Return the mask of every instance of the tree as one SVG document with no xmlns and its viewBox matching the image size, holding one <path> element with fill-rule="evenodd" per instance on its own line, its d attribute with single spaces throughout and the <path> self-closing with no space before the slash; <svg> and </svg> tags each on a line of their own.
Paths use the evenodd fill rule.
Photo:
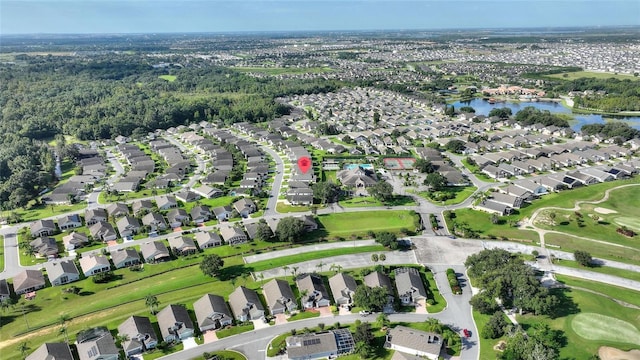
<svg viewBox="0 0 640 360">
<path fill-rule="evenodd" d="M 459 112 L 464 113 L 475 113 L 476 111 L 473 107 L 469 106 L 463 106 L 459 108 Z"/>
<path fill-rule="evenodd" d="M 455 153 L 460 154 L 464 151 L 466 147 L 465 143 L 461 140 L 453 139 L 454 140 L 450 140 L 445 146 L 445 150 Z"/>
<path fill-rule="evenodd" d="M 574 253 L 574 257 L 577 262 L 582 266 L 586 267 L 590 267 L 592 264 L 593 259 L 590 253 L 586 251 L 580 250 L 576 250 Z"/>
<path fill-rule="evenodd" d="M 21 343 L 20 343 L 19 347 L 19 351 L 20 351 L 23 357 L 24 357 L 29 349 L 28 343 L 26 341 Z"/>
<path fill-rule="evenodd" d="M 9 308 L 14 306 L 15 304 L 13 300 L 9 297 L 7 297 L 0 300 L 0 308 L 1 308 L 3 312 L 7 311 Z"/>
<path fill-rule="evenodd" d="M 427 175 L 423 183 L 424 185 L 428 186 L 433 190 L 437 191 L 443 188 L 447 185 L 447 181 L 446 177 L 445 177 L 439 173 L 435 172 L 428 174 Z"/>
<path fill-rule="evenodd" d="M 373 121 L 374 125 L 377 125 L 380 120 L 380 115 L 378 111 L 374 111 L 373 117 Z"/>
<path fill-rule="evenodd" d="M 394 250 L 398 249 L 399 245 L 398 244 L 396 235 L 392 233 L 388 232 L 380 232 L 375 234 L 375 241 L 392 250 Z"/>
<path fill-rule="evenodd" d="M 375 348 L 371 344 L 361 341 L 355 343 L 354 351 L 360 358 L 361 359 L 370 359 L 374 357 L 375 352 Z"/>
<path fill-rule="evenodd" d="M 205 256 L 200 264 L 200 268 L 205 275 L 212 277 L 218 276 L 221 270 L 224 265 L 224 261 L 219 255 L 215 254 L 211 254 Z"/>
<path fill-rule="evenodd" d="M 388 293 L 386 288 L 382 287 L 369 287 L 365 285 L 358 285 L 354 294 L 353 299 L 355 305 L 369 311 L 377 312 L 382 311 L 384 307 L 388 301 Z"/>
<path fill-rule="evenodd" d="M 512 110 L 511 109 L 507 107 L 502 107 L 504 108 L 495 108 L 491 110 L 488 114 L 489 117 L 493 117 L 495 116 L 500 118 L 501 119 L 505 119 L 509 118 L 512 114 Z"/>
<path fill-rule="evenodd" d="M 500 217 L 496 213 L 492 213 L 491 217 L 490 218 L 492 224 L 499 224 L 500 222 Z"/>
<path fill-rule="evenodd" d="M 156 296 L 154 295 L 147 295 L 145 298 L 145 305 L 149 307 L 151 314 L 155 314 L 155 310 L 156 310 L 160 303 Z"/>
<path fill-rule="evenodd" d="M 286 241 L 294 243 L 305 233 L 304 223 L 301 219 L 293 217 L 286 217 L 281 219 L 278 223 L 276 230 L 276 234 L 280 241 Z"/>
<path fill-rule="evenodd" d="M 472 307 L 476 310 L 483 314 L 491 314 L 498 310 L 499 308 L 498 304 L 496 303 L 494 299 L 489 296 L 486 292 L 482 292 L 475 295 L 471 298 L 469 302 Z"/>
<path fill-rule="evenodd" d="M 387 315 L 383 313 L 381 313 L 377 316 L 376 321 L 381 328 L 386 327 L 387 327 L 390 325 L 390 321 Z"/>
<path fill-rule="evenodd" d="M 320 182 L 316 183 L 311 186 L 313 193 L 314 198 L 319 200 L 321 203 L 325 204 L 333 200 L 339 195 L 340 191 L 340 187 L 336 184 L 330 181 L 325 182 Z"/>
<path fill-rule="evenodd" d="M 359 322 L 361 323 L 356 323 L 356 327 L 355 332 L 353 336 L 354 343 L 363 342 L 367 344 L 371 344 L 375 339 L 372 331 L 370 323 L 366 322 Z"/>
<path fill-rule="evenodd" d="M 481 336 L 486 339 L 495 339 L 500 337 L 504 335 L 506 326 L 509 325 L 505 319 L 504 312 L 498 311 L 491 316 L 489 320 L 481 330 Z"/>
<path fill-rule="evenodd" d="M 68 337 L 66 323 L 71 318 L 66 314 L 61 314 L 59 318 L 59 322 L 61 327 L 60 329 L 60 333 L 63 333 L 65 337 L 65 341 L 68 343 L 69 342 Z"/>
<path fill-rule="evenodd" d="M 268 241 L 272 239 L 273 235 L 273 233 L 271 229 L 264 219 L 260 219 L 258 223 L 256 234 L 256 238 L 259 240 L 264 241 Z"/>
<path fill-rule="evenodd" d="M 422 173 L 430 173 L 434 171 L 433 167 L 431 163 L 428 159 L 426 159 L 420 158 L 416 160 L 413 167 Z"/>
<path fill-rule="evenodd" d="M 377 262 L 379 259 L 378 254 L 375 254 L 375 253 L 371 255 L 371 259 L 373 262 Z"/>
<path fill-rule="evenodd" d="M 369 194 L 378 200 L 384 202 L 391 198 L 393 194 L 393 186 L 387 182 L 383 180 L 379 181 L 368 189 Z"/>
</svg>

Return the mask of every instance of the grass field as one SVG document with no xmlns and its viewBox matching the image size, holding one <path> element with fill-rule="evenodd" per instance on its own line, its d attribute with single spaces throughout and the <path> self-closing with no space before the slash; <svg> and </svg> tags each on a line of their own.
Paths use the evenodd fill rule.
<svg viewBox="0 0 640 360">
<path fill-rule="evenodd" d="M 276 211 L 280 213 L 302 212 L 306 212 L 311 210 L 312 209 L 308 206 L 300 205 L 287 205 L 286 203 L 282 202 L 277 202 L 276 207 Z"/>
<path fill-rule="evenodd" d="M 0 271 L 4 271 L 4 236 L 0 235 Z"/>
<path fill-rule="evenodd" d="M 522 230 L 511 226 L 509 222 L 518 220 L 520 216 L 516 215 L 502 216 L 500 224 L 493 224 L 490 220 L 491 215 L 485 212 L 466 208 L 455 211 L 455 218 L 452 220 L 446 220 L 449 231 L 453 231 L 453 222 L 464 223 L 468 225 L 481 236 L 485 238 L 492 238 L 490 237 L 501 238 L 505 237 L 511 240 L 518 240 L 533 243 L 538 241 L 539 237 L 536 232 L 529 230 Z"/>
<path fill-rule="evenodd" d="M 590 281 L 573 277 L 561 275 L 556 275 L 557 280 L 568 286 L 577 287 L 587 289 L 619 300 L 640 307 L 640 291 L 635 291 L 625 288 L 609 285 L 603 283 Z"/>
<path fill-rule="evenodd" d="M 621 217 L 615 217 L 614 219 L 615 223 L 616 223 L 621 226 L 625 226 L 637 232 L 640 232 L 640 217 L 631 217 L 623 216 Z"/>
<path fill-rule="evenodd" d="M 545 244 L 560 246 L 557 249 L 568 252 L 573 252 L 576 250 L 583 250 L 589 252 L 592 256 L 596 257 L 628 263 L 640 265 L 640 250 L 625 248 L 616 246 L 612 246 L 606 243 L 599 242 L 595 242 L 577 238 L 569 235 L 553 233 L 547 233 L 545 236 Z"/>
<path fill-rule="evenodd" d="M 422 197 L 439 205 L 451 205 L 458 204 L 464 201 L 474 193 L 478 188 L 474 186 L 453 186 L 451 187 L 447 187 L 442 190 L 435 192 L 421 192 L 418 194 Z M 455 196 L 453 198 L 442 201 L 437 201 L 439 193 L 453 194 Z"/>
<path fill-rule="evenodd" d="M 363 212 L 341 213 L 322 215 L 318 216 L 318 220 L 326 232 L 328 236 L 342 236 L 354 234 L 365 234 L 369 231 L 384 231 L 398 232 L 405 228 L 411 230 L 415 229 L 414 220 L 417 215 L 409 211 L 393 211 L 373 211 Z"/>
<path fill-rule="evenodd" d="M 582 266 L 575 261 L 569 260 L 556 260 L 556 264 L 562 266 L 574 268 L 578 269 L 582 269 L 594 272 L 616 276 L 636 281 L 640 281 L 640 272 L 635 271 L 616 268 L 605 266 L 595 266 L 586 268 Z"/>
<path fill-rule="evenodd" d="M 328 259 L 335 256 L 372 252 L 383 252 L 387 250 L 381 245 L 373 245 L 369 246 L 350 247 L 335 249 L 329 249 L 321 251 L 299 253 L 294 255 L 279 257 L 248 264 L 247 265 L 251 270 L 249 271 L 263 271 L 268 269 L 279 268 L 288 265 L 307 261 L 327 258 Z M 325 268 L 328 269 L 329 265 Z"/>
<path fill-rule="evenodd" d="M 576 71 L 578 72 L 572 72 L 547 75 L 545 76 L 548 77 L 557 79 L 574 80 L 580 78 L 595 78 L 602 79 L 615 78 L 621 80 L 629 79 L 630 80 L 640 80 L 640 78 L 636 77 L 632 75 L 601 72 L 585 71 Z M 565 78 L 565 74 L 567 75 Z"/>
<path fill-rule="evenodd" d="M 317 73 L 322 73 L 335 71 L 329 67 L 320 67 L 298 68 L 294 67 L 288 68 L 264 67 L 233 67 L 232 69 L 242 72 L 251 72 L 262 73 L 270 75 L 296 74 Z"/>
<path fill-rule="evenodd" d="M 160 75 L 159 78 L 165 80 L 169 82 L 174 82 L 177 78 L 177 76 L 173 75 Z"/>
<path fill-rule="evenodd" d="M 640 331 L 633 325 L 628 322 L 615 318 L 595 313 L 581 313 L 572 318 L 571 326 L 574 332 L 579 336 L 588 340 L 598 341 L 600 340 L 614 342 L 621 342 L 631 344 L 640 344 Z"/>
<path fill-rule="evenodd" d="M 339 205 L 346 208 L 361 207 L 393 206 L 415 206 L 416 204 L 414 200 L 408 196 L 395 195 L 392 199 L 384 202 L 378 200 L 371 196 L 361 197 L 355 197 L 350 199 L 344 200 L 339 201 Z"/>
<path fill-rule="evenodd" d="M 62 215 L 67 213 L 76 211 L 84 209 L 87 206 L 85 202 L 75 204 L 71 205 L 36 205 L 32 203 L 29 206 L 28 204 L 26 209 L 22 208 L 18 210 L 15 210 L 15 213 L 19 215 L 23 222 L 33 221 L 58 215 Z"/>
</svg>

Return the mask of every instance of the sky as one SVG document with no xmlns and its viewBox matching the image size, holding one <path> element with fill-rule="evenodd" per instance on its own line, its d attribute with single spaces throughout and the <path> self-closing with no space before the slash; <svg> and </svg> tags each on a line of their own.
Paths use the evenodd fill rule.
<svg viewBox="0 0 640 360">
<path fill-rule="evenodd" d="M 0 0 L 0 34 L 125 33 L 227 32 L 262 31 L 388 30 L 494 28 L 557 27 L 640 25 L 640 0 L 390 0 L 117 0 Z"/>
</svg>

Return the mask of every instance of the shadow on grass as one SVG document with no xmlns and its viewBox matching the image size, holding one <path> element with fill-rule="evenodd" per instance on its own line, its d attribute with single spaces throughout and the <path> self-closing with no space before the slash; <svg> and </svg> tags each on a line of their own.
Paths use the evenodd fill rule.
<svg viewBox="0 0 640 360">
<path fill-rule="evenodd" d="M 552 312 L 549 316 L 552 318 L 566 317 L 566 316 L 579 313 L 580 309 L 578 305 L 568 295 L 572 290 L 568 288 L 557 288 L 550 290 L 550 293 L 558 298 L 559 302 Z"/>
<path fill-rule="evenodd" d="M 94 292 L 90 291 L 83 291 L 77 294 L 80 296 L 87 296 L 95 294 Z"/>
<path fill-rule="evenodd" d="M 234 265 L 223 268 L 220 272 L 218 278 L 222 281 L 228 281 L 234 278 L 241 276 L 250 274 L 254 271 L 254 267 L 244 265 L 243 263 L 239 265 Z"/>
</svg>

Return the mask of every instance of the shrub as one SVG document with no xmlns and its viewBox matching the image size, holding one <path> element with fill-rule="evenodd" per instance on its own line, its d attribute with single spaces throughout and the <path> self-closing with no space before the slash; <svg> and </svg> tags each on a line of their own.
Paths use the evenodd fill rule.
<svg viewBox="0 0 640 360">
<path fill-rule="evenodd" d="M 462 290 L 461 288 L 455 272 L 453 269 L 450 268 L 446 270 L 446 272 L 449 284 L 454 294 L 458 295 L 462 294 Z"/>
</svg>

